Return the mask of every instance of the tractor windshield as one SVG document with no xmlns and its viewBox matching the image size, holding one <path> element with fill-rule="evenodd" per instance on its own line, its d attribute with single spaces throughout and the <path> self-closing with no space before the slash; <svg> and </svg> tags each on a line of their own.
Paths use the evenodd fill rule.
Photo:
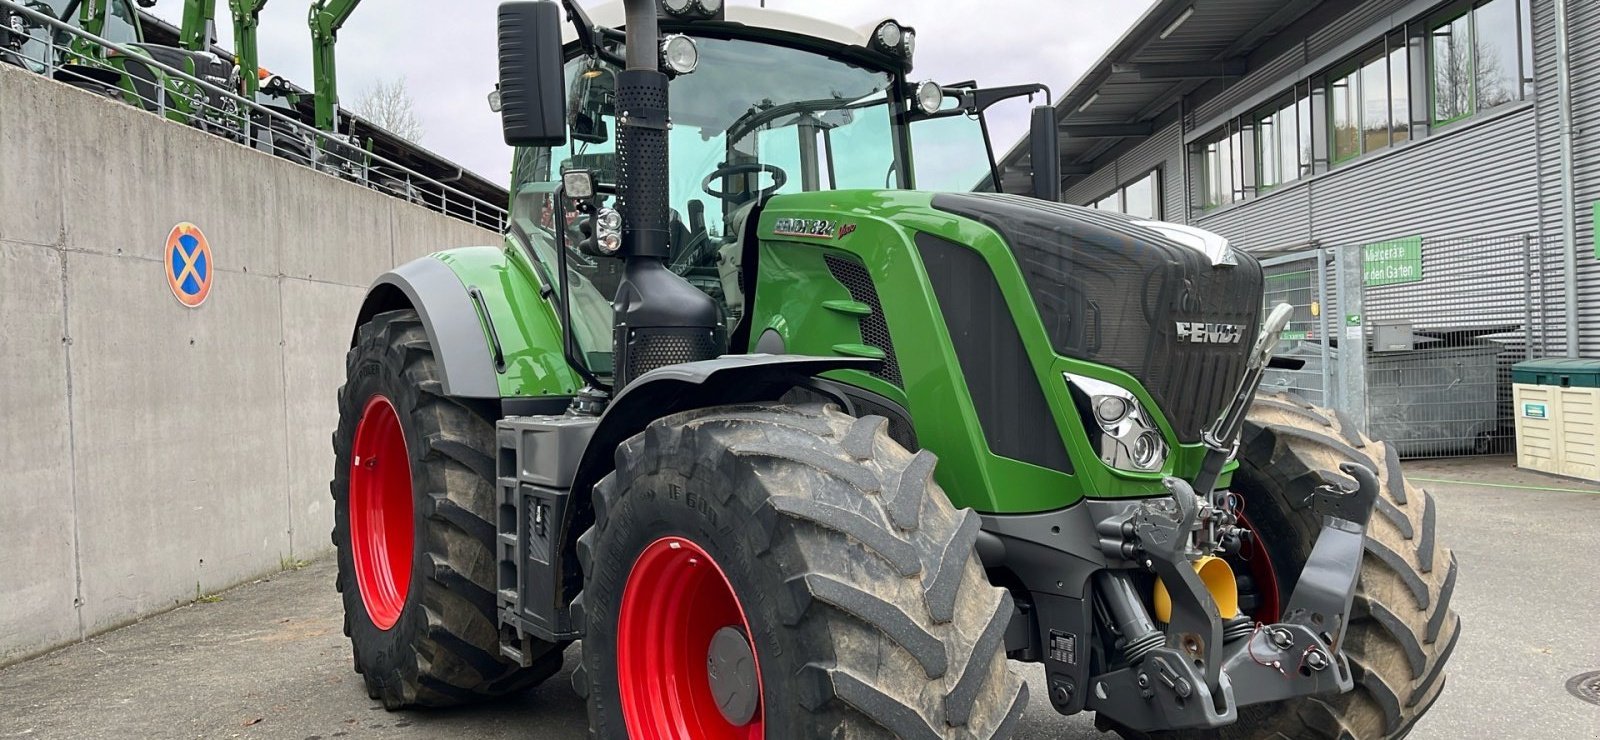
<svg viewBox="0 0 1600 740">
<path fill-rule="evenodd" d="M 893 77 L 810 52 L 739 39 L 699 39 L 700 63 L 696 71 L 671 83 L 671 197 L 676 216 L 687 226 L 697 213 L 712 213 L 705 226 L 709 235 L 720 235 L 745 204 L 774 194 L 832 189 L 900 187 L 890 96 Z M 573 136 L 568 145 L 554 150 L 551 165 L 594 170 L 602 182 L 615 182 L 615 67 L 583 57 L 568 64 Z"/>
<path fill-rule="evenodd" d="M 722 303 L 728 322 L 736 321 L 742 305 L 731 255 L 735 255 L 754 207 L 775 195 L 841 189 L 896 189 L 908 187 L 910 164 L 901 135 L 906 102 L 897 96 L 897 76 L 803 49 L 744 39 L 700 37 L 698 69 L 670 82 L 670 181 L 672 269 Z M 615 86 L 617 67 L 584 55 L 567 63 L 570 142 L 554 149 L 519 149 L 513 175 L 512 230 L 528 242 L 550 280 L 556 272 L 554 229 L 564 223 L 572 246 L 579 238 L 574 214 L 555 217 L 552 194 L 562 170 L 589 169 L 603 185 L 617 180 Z M 612 318 L 609 307 L 621 274 L 621 261 L 591 258 L 570 248 L 567 255 L 572 333 L 592 369 L 603 375 L 610 364 Z M 935 176 L 929 184 L 969 190 L 989 171 L 990 156 L 977 124 L 964 120 L 967 127 L 958 132 L 943 124 L 926 126 L 929 139 L 947 140 L 939 155 L 949 169 L 947 136 L 964 137 L 971 162 Z"/>
</svg>

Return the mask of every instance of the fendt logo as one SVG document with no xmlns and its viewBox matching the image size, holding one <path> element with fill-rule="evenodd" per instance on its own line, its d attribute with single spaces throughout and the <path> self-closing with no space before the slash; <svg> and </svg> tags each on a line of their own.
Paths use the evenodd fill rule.
<svg viewBox="0 0 1600 740">
<path fill-rule="evenodd" d="M 1242 338 L 1242 330 L 1239 325 L 1218 323 L 1188 322 L 1178 321 L 1176 325 L 1177 329 L 1177 337 L 1180 342 L 1222 344 L 1235 344 L 1240 342 Z"/>
</svg>

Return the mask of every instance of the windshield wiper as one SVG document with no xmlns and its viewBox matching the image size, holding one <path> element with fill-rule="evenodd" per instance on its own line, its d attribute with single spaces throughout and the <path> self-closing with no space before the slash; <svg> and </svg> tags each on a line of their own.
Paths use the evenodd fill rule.
<svg viewBox="0 0 1600 740">
<path fill-rule="evenodd" d="M 751 110 L 731 124 L 725 132 L 728 141 L 733 142 L 740 141 L 746 136 L 785 116 L 860 109 L 886 103 L 886 99 L 875 94 L 853 101 L 846 101 L 840 97 L 798 101 L 765 107 L 752 106 Z"/>
</svg>

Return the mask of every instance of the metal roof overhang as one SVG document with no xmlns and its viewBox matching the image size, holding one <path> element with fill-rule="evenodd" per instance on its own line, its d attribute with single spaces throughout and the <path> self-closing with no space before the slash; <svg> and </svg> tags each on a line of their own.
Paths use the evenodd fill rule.
<svg viewBox="0 0 1600 740">
<path fill-rule="evenodd" d="M 1187 95 L 1222 89 L 1250 71 L 1256 51 L 1325 0 L 1158 0 L 1056 104 L 1064 186 L 1097 170 L 1104 159 L 1149 136 L 1176 117 L 1175 105 Z M 1026 193 L 1033 168 L 1025 137 L 1001 159 L 1005 191 Z"/>
</svg>

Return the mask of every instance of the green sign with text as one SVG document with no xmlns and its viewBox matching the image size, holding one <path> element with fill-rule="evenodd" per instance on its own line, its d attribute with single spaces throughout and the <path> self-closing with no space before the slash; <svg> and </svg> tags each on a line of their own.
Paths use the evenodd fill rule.
<svg viewBox="0 0 1600 740">
<path fill-rule="evenodd" d="M 1363 249 L 1363 285 L 1370 287 L 1417 282 L 1422 280 L 1422 237 L 1410 237 L 1366 245 Z"/>
<path fill-rule="evenodd" d="M 1595 228 L 1593 240 L 1593 246 L 1595 258 L 1600 260 L 1600 201 L 1593 203 L 1594 215 L 1594 222 Z"/>
</svg>

